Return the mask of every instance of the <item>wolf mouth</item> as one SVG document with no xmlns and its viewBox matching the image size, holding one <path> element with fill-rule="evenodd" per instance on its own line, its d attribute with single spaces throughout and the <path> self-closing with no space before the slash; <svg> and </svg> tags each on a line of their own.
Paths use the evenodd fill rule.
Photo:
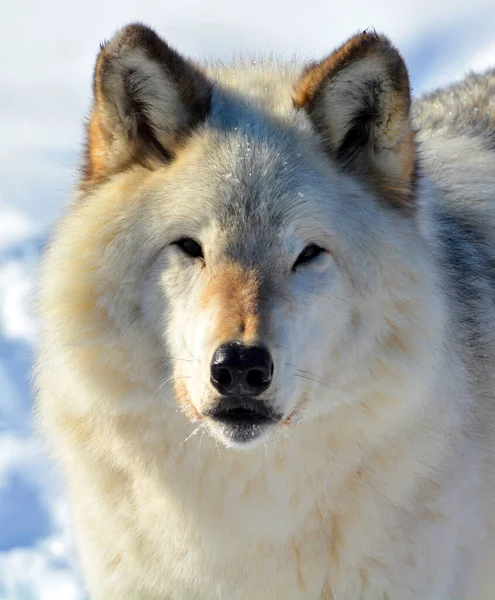
<svg viewBox="0 0 495 600">
<path fill-rule="evenodd" d="M 229 426 L 238 427 L 261 426 L 275 423 L 283 417 L 270 409 L 264 401 L 248 397 L 233 397 L 231 398 L 223 398 L 213 407 L 206 412 L 205 416 Z"/>
</svg>

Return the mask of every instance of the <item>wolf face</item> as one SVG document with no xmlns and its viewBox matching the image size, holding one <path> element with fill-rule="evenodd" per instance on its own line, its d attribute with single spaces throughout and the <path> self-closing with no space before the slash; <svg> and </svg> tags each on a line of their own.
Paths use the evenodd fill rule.
<svg viewBox="0 0 495 600">
<path fill-rule="evenodd" d="M 170 356 L 177 357 L 174 376 L 178 399 L 194 418 L 207 418 L 214 432 L 226 441 L 245 444 L 282 425 L 288 425 L 307 402 L 310 389 L 325 386 L 324 357 L 338 347 L 351 320 L 350 286 L 335 257 L 339 244 L 332 232 L 335 222 L 321 198 L 332 194 L 332 183 L 297 152 L 297 139 L 289 146 L 278 141 L 276 131 L 273 138 L 247 136 L 240 123 L 238 133 L 212 134 L 204 131 L 198 141 L 200 155 L 186 155 L 180 166 L 182 183 L 170 211 L 169 197 L 163 207 L 174 217 L 156 220 L 164 225 L 160 236 L 170 242 L 159 252 L 149 270 L 143 296 L 146 318 L 157 329 Z M 197 181 L 209 181 L 204 187 L 199 187 Z M 308 203 L 315 205 L 310 213 Z"/>
<path fill-rule="evenodd" d="M 353 38 L 323 62 L 273 78 L 268 65 L 222 81 L 220 67 L 206 74 L 169 48 L 155 33 L 137 24 L 122 30 L 100 53 L 95 70 L 95 102 L 89 127 L 89 141 L 83 186 L 87 202 L 112 202 L 119 233 L 110 240 L 114 287 L 103 292 L 109 304 L 125 303 L 127 314 L 137 314 L 139 345 L 156 344 L 174 368 L 163 372 L 162 386 L 170 376 L 178 403 L 189 419 L 205 421 L 214 435 L 226 444 L 245 449 L 291 427 L 299 418 L 314 419 L 333 411 L 343 400 L 360 402 L 360 392 L 370 393 L 369 373 L 380 382 L 381 359 L 400 373 L 402 363 L 413 361 L 425 344 L 423 306 L 431 302 L 422 250 L 414 230 L 415 152 L 409 117 L 409 84 L 402 58 L 384 37 L 364 33 Z"/>
</svg>

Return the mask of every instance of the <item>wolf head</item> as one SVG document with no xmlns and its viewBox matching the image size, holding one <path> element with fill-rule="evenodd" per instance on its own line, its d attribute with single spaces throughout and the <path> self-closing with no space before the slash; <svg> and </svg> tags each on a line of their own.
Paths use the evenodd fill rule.
<svg viewBox="0 0 495 600">
<path fill-rule="evenodd" d="M 162 357 L 161 379 L 148 381 L 151 406 L 172 383 L 175 399 L 188 419 L 205 421 L 214 436 L 235 447 L 250 447 L 294 425 L 297 420 L 323 419 L 343 406 L 356 405 L 368 414 L 393 413 L 390 398 L 406 386 L 403 374 L 422 367 L 431 304 L 427 271 L 415 220 L 416 163 L 414 135 L 410 120 L 410 94 L 407 70 L 398 52 L 386 38 L 369 32 L 356 35 L 323 61 L 301 68 L 252 63 L 202 70 L 175 52 L 149 28 L 130 24 L 101 49 L 95 69 L 94 104 L 88 128 L 88 146 L 78 210 L 92 220 L 92 226 L 73 234 L 84 240 L 80 263 L 86 251 L 93 253 L 91 315 L 111 322 L 115 335 L 114 348 L 124 343 L 135 353 L 133 379 L 139 379 L 138 358 Z M 127 370 L 114 356 L 112 368 Z"/>
</svg>

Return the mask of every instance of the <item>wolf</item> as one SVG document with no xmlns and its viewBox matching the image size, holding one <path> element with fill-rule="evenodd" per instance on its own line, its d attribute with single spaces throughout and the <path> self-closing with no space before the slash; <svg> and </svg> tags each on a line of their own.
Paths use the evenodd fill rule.
<svg viewBox="0 0 495 600">
<path fill-rule="evenodd" d="M 486 600 L 495 598 L 495 71 L 475 75 L 413 103 L 406 63 L 386 36 L 368 31 L 356 34 L 323 60 L 309 64 L 247 61 L 200 65 L 182 56 L 145 25 L 131 23 L 101 47 L 94 70 L 94 100 L 87 127 L 86 153 L 75 196 L 54 230 L 42 263 L 39 291 L 40 339 L 36 376 L 37 420 L 67 484 L 82 567 L 91 598 L 98 600 Z"/>
</svg>

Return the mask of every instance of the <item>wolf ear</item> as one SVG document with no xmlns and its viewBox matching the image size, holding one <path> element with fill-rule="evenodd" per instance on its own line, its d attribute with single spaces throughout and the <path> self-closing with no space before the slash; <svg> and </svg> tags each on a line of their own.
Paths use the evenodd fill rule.
<svg viewBox="0 0 495 600">
<path fill-rule="evenodd" d="M 411 207 L 413 203 L 416 171 L 416 157 L 414 135 L 411 125 L 410 115 L 411 97 L 407 68 L 400 54 L 384 36 L 365 32 L 353 37 L 320 63 L 312 64 L 307 67 L 295 89 L 293 99 L 296 106 L 307 111 L 315 127 L 322 137 L 330 153 L 344 168 L 358 173 L 366 177 L 384 198 L 399 207 Z"/>
<path fill-rule="evenodd" d="M 198 69 L 168 46 L 154 31 L 140 24 L 132 24 L 124 28 L 109 42 L 102 46 L 96 63 L 93 82 L 94 102 L 89 124 L 85 177 L 86 182 L 98 182 L 136 162 L 147 165 L 154 159 L 165 161 L 170 160 L 188 132 L 206 117 L 209 110 L 212 85 Z"/>
</svg>

